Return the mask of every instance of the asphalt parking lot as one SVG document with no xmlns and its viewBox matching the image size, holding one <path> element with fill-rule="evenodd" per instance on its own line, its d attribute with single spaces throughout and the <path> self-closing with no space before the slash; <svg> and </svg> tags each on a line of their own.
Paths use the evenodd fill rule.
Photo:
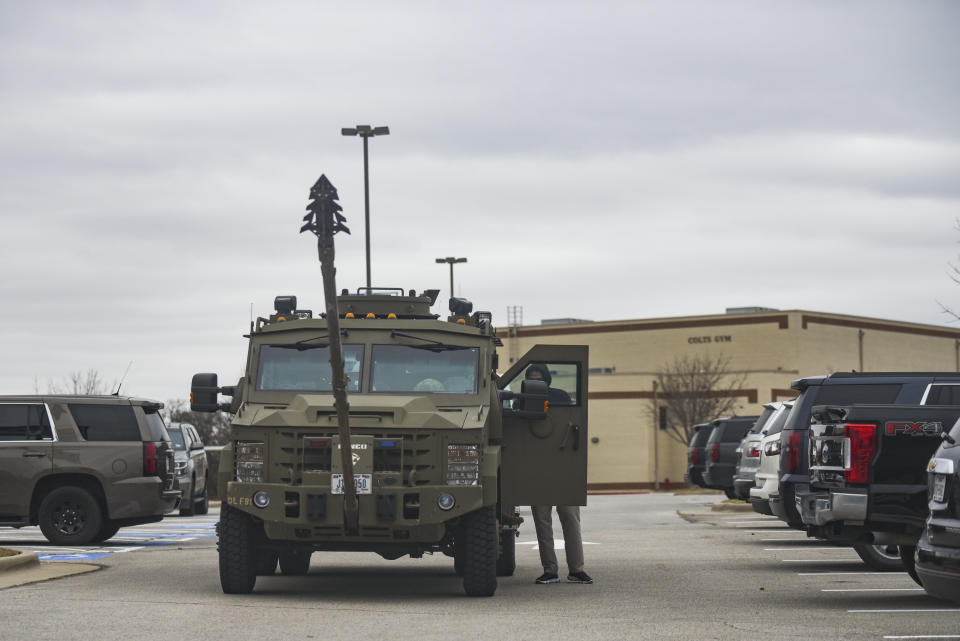
<svg viewBox="0 0 960 641">
<path fill-rule="evenodd" d="M 880 573 L 869 571 L 852 550 L 812 540 L 772 519 L 749 512 L 727 513 L 710 510 L 718 495 L 641 494 L 591 496 L 582 516 L 587 569 L 597 581 L 594 585 L 559 584 L 540 586 L 533 583 L 541 568 L 529 517 L 518 540 L 516 575 L 502 579 L 493 598 L 465 598 L 450 559 L 441 555 L 393 561 L 362 553 L 316 553 L 308 577 L 261 577 L 252 596 L 226 596 L 219 589 L 213 528 L 217 512 L 201 517 L 169 517 L 161 523 L 121 530 L 117 538 L 98 548 L 67 550 L 50 547 L 34 528 L 0 531 L 0 546 L 38 551 L 54 562 L 71 561 L 70 555 L 101 555 L 83 561 L 104 566 L 100 572 L 0 590 L 0 639 L 259 639 L 280 637 L 298 639 L 636 639 L 960 639 L 960 607 L 928 597 L 904 572 Z"/>
</svg>

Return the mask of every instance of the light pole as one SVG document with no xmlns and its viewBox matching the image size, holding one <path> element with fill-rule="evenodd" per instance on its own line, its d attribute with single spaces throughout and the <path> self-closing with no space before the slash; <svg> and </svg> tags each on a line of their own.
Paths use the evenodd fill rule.
<svg viewBox="0 0 960 641">
<path fill-rule="evenodd" d="M 365 207 L 365 229 L 366 235 L 365 239 L 366 253 L 366 285 L 368 289 L 368 294 L 371 286 L 370 247 L 369 195 L 368 158 L 368 138 L 380 135 L 389 135 L 389 128 L 385 126 L 372 127 L 369 125 L 358 125 L 354 128 L 342 128 L 341 133 L 345 136 L 355 136 L 359 135 L 363 140 L 364 185 Z"/>
<path fill-rule="evenodd" d="M 467 263 L 467 258 L 463 257 L 457 258 L 453 257 L 435 258 L 436 263 L 448 263 L 450 267 L 450 292 L 451 290 L 450 299 L 454 298 L 454 291 L 453 268 L 454 264 L 459 263 Z"/>
</svg>

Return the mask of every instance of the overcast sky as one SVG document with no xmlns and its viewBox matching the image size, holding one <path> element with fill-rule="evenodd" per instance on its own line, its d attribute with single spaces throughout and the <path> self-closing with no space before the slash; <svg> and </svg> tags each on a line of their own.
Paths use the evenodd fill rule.
<svg viewBox="0 0 960 641">
<path fill-rule="evenodd" d="M 937 301 L 960 307 L 960 288 L 948 276 L 960 253 L 960 3 L 948 1 L 646 2 L 312 2 L 296 3 L 0 2 L 0 287 L 2 359 L 0 393 L 30 393 L 77 370 L 95 369 L 113 381 L 133 362 L 123 392 L 165 400 L 187 397 L 192 373 L 213 370 L 229 383 L 241 374 L 250 315 L 269 315 L 275 294 L 296 294 L 303 308 L 323 309 L 315 238 L 297 234 L 310 187 L 322 172 L 336 185 L 353 236 L 337 236 L 338 286 L 353 289 L 365 283 L 361 140 L 340 136 L 341 126 L 389 125 L 391 135 L 370 140 L 373 285 L 444 291 L 435 311 L 445 315 L 450 273 L 435 257 L 467 256 L 455 272 L 457 292 L 505 326 L 507 306 L 522 305 L 524 325 L 559 316 L 603 320 L 723 313 L 726 307 L 755 306 L 843 313 L 933 324 L 951 324 Z"/>
</svg>

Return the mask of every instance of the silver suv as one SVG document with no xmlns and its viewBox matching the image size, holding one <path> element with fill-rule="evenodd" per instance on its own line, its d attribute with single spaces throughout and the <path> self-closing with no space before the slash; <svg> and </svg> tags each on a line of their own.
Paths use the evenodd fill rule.
<svg viewBox="0 0 960 641">
<path fill-rule="evenodd" d="M 188 423 L 177 423 L 171 422 L 167 429 L 174 447 L 175 469 L 182 495 L 180 506 L 180 515 L 207 514 L 208 510 L 208 462 L 202 441 L 195 427 Z"/>
</svg>

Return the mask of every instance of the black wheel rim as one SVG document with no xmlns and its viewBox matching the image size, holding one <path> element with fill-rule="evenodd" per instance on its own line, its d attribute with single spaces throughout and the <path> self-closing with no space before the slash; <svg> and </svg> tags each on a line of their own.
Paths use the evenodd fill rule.
<svg viewBox="0 0 960 641">
<path fill-rule="evenodd" d="M 82 507 L 77 503 L 65 501 L 57 505 L 53 511 L 52 525 L 56 531 L 64 535 L 69 536 L 75 535 L 83 530 L 86 525 L 87 520 L 87 516 Z"/>
</svg>

